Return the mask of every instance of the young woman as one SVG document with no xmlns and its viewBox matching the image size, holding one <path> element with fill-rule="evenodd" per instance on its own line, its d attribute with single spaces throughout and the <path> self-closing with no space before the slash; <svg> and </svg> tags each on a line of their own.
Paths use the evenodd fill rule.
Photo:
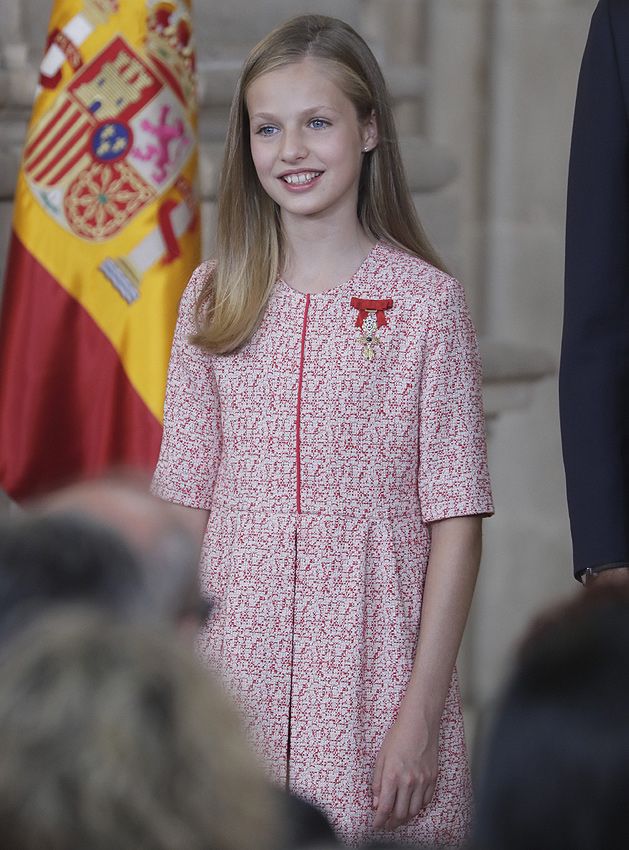
<svg viewBox="0 0 629 850">
<path fill-rule="evenodd" d="M 209 663 L 221 670 L 248 723 L 249 734 L 273 777 L 323 808 L 347 843 L 359 843 L 373 836 L 454 846 L 466 838 L 470 816 L 470 786 L 454 665 L 478 569 L 481 516 L 491 513 L 476 340 L 460 285 L 443 272 L 419 225 L 405 181 L 384 80 L 370 49 L 346 23 L 326 17 L 307 16 L 288 21 L 263 40 L 247 58 L 233 101 L 220 192 L 216 256 L 193 275 L 182 301 L 169 372 L 162 450 L 155 476 L 155 492 L 193 512 L 205 531 L 201 572 L 205 590 L 218 598 L 218 612 L 199 643 Z"/>
</svg>

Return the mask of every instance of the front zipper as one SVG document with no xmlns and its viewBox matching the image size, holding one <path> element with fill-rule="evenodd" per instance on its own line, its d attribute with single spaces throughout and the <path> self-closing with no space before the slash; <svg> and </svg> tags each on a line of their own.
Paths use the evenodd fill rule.
<svg viewBox="0 0 629 850">
<path fill-rule="evenodd" d="M 292 710 L 294 678 L 295 648 L 295 624 L 297 584 L 297 529 L 295 526 L 294 539 L 293 584 L 293 598 L 291 622 L 290 667 L 290 671 L 288 701 L 288 725 L 286 747 L 286 761 L 285 784 L 286 790 L 290 790 L 290 786 L 291 774 L 290 775 L 292 748 Z"/>
<path fill-rule="evenodd" d="M 297 528 L 296 526 L 294 537 L 293 588 L 290 658 L 290 673 L 288 703 L 288 724 L 286 748 L 286 773 L 285 777 L 286 789 L 290 788 L 290 772 L 292 737 L 292 709 L 294 674 L 295 614 L 297 591 L 297 561 L 298 551 Z M 310 295 L 306 293 L 306 299 L 303 319 L 297 394 L 296 409 L 296 508 L 297 514 L 301 515 L 301 403 L 307 322 L 310 300 Z"/>
<path fill-rule="evenodd" d="M 306 294 L 306 299 L 304 311 L 302 330 L 298 385 L 297 392 L 296 419 L 296 506 L 297 514 L 301 514 L 301 410 L 301 405 L 303 374 L 305 354 L 305 347 L 307 327 L 307 321 L 310 303 L 310 294 Z"/>
</svg>

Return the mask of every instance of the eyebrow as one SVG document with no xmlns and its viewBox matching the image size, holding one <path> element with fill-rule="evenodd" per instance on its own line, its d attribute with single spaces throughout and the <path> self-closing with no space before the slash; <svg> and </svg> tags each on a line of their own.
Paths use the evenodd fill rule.
<svg viewBox="0 0 629 850">
<path fill-rule="evenodd" d="M 298 116 L 303 117 L 307 115 L 323 111 L 326 111 L 338 114 L 338 111 L 329 105 L 318 105 L 316 106 L 310 107 L 300 112 Z M 259 113 L 255 113 L 250 116 L 250 120 L 256 119 L 269 120 L 274 120 L 276 116 L 270 113 L 260 112 Z"/>
</svg>

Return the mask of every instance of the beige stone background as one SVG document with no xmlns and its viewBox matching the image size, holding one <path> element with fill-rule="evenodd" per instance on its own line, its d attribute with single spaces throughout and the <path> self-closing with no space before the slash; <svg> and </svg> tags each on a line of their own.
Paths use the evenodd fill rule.
<svg viewBox="0 0 629 850">
<path fill-rule="evenodd" d="M 595 0 L 213 0 L 196 0 L 195 13 L 200 76 L 205 250 L 211 250 L 216 178 L 227 107 L 238 67 L 248 48 L 274 24 L 302 11 L 326 12 L 344 18 L 365 35 L 382 63 L 394 97 L 408 172 L 418 208 L 430 233 L 452 270 L 463 281 L 481 338 L 485 368 L 485 399 L 489 422 L 490 459 L 497 513 L 486 525 L 482 572 L 460 660 L 470 741 L 484 721 L 516 641 L 534 612 L 574 589 L 558 425 L 556 376 L 561 333 L 564 219 L 567 160 L 578 69 Z M 0 0 L 0 262 L 4 268 L 11 215 L 12 195 L 51 4 L 50 0 Z"/>
</svg>

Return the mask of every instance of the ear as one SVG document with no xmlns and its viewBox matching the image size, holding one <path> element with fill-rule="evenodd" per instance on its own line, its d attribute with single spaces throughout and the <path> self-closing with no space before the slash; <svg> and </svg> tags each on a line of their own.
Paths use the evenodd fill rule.
<svg viewBox="0 0 629 850">
<path fill-rule="evenodd" d="M 378 129 L 374 110 L 372 110 L 371 114 L 363 123 L 361 128 L 362 146 L 363 153 L 373 150 L 377 146 L 379 138 L 378 133 Z"/>
</svg>

